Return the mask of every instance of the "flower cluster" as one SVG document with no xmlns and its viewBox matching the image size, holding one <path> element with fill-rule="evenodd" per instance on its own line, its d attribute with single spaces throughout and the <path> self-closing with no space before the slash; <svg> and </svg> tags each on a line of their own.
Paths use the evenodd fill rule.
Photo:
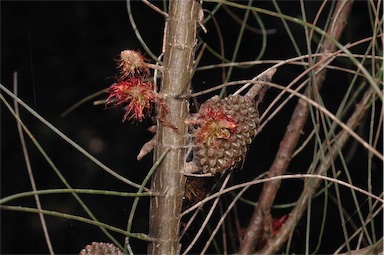
<svg viewBox="0 0 384 255">
<path fill-rule="evenodd" d="M 151 105 L 156 99 L 156 95 L 153 89 L 153 84 L 142 79 L 134 77 L 129 78 L 131 79 L 120 81 L 112 85 L 107 91 L 110 94 L 106 101 L 106 104 L 113 104 L 115 108 L 121 105 L 127 104 L 127 108 L 122 121 L 133 119 L 140 121 L 147 115 L 149 115 L 151 110 Z"/>
<path fill-rule="evenodd" d="M 144 58 L 139 52 L 131 50 L 125 50 L 120 53 L 120 57 L 117 61 L 118 67 L 120 70 L 122 80 L 131 76 L 138 76 L 138 77 L 142 76 L 146 76 L 150 73 Z"/>
<path fill-rule="evenodd" d="M 235 120 L 226 114 L 222 108 L 215 105 L 207 104 L 209 105 L 203 105 L 198 114 L 198 120 L 190 122 L 192 124 L 196 124 L 199 126 L 195 133 L 195 137 L 198 143 L 205 143 L 209 145 L 215 145 L 216 139 L 229 139 L 236 130 L 237 124 Z"/>
<path fill-rule="evenodd" d="M 193 142 L 193 162 L 201 173 L 220 174 L 238 167 L 245 158 L 248 148 L 256 134 L 258 123 L 258 114 L 257 110 L 254 106 L 254 101 L 248 98 L 238 95 L 231 95 L 221 99 L 216 95 L 202 104 L 198 112 L 190 119 L 186 122 L 195 127 L 191 131 Z"/>
<path fill-rule="evenodd" d="M 92 244 L 88 245 L 83 249 L 81 250 L 79 255 L 93 255 L 104 254 L 122 255 L 126 254 L 124 253 L 118 248 L 113 244 L 111 243 L 96 242 L 92 242 Z"/>
<path fill-rule="evenodd" d="M 155 103 L 157 99 L 157 95 L 153 88 L 153 84 L 146 78 L 150 73 L 144 58 L 140 53 L 132 50 L 125 50 L 120 53 L 120 57 L 117 61 L 117 66 L 120 72 L 120 77 L 117 82 L 108 88 L 107 92 L 109 95 L 106 101 L 106 105 L 111 105 L 114 107 L 127 107 L 122 121 L 134 119 L 134 120 L 141 121 L 150 114 L 153 103 Z"/>
</svg>

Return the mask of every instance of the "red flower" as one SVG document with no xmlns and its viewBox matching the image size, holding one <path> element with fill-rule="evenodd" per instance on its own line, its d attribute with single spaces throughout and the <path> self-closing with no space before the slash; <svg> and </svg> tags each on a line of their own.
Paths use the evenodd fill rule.
<svg viewBox="0 0 384 255">
<path fill-rule="evenodd" d="M 279 233 L 279 232 L 281 228 L 287 217 L 287 215 L 283 215 L 282 217 L 278 218 L 272 218 L 272 227 L 271 231 L 274 237 L 275 236 Z M 265 235 L 264 231 L 263 229 L 261 233 L 262 235 L 259 241 L 258 240 L 257 248 L 258 250 L 262 248 L 266 244 L 267 240 L 267 238 Z M 246 233 L 247 229 L 245 228 L 240 228 L 239 232 L 239 236 L 242 237 L 244 237 Z"/>
<path fill-rule="evenodd" d="M 106 105 L 113 104 L 113 107 L 117 107 L 124 104 L 127 104 L 127 109 L 122 121 L 124 122 L 128 117 L 128 120 L 133 119 L 131 118 L 141 121 L 145 116 L 150 114 L 152 104 L 156 99 L 156 94 L 153 90 L 153 83 L 144 81 L 140 78 L 132 77 L 128 80 L 120 81 L 112 85 L 106 92 L 110 93 L 106 101 Z"/>
<path fill-rule="evenodd" d="M 231 135 L 236 132 L 237 122 L 226 114 L 225 114 L 224 110 L 216 105 L 203 105 L 199 112 L 194 120 L 189 121 L 190 124 L 196 124 L 200 126 L 195 132 L 195 137 L 199 143 L 206 143 L 214 145 L 215 139 L 230 139 Z"/>
<path fill-rule="evenodd" d="M 272 231 L 274 235 L 278 235 L 277 234 L 282 226 L 287 217 L 287 215 L 283 215 L 282 217 L 278 218 L 273 218 L 272 221 Z"/>
<path fill-rule="evenodd" d="M 149 70 L 147 66 L 146 67 L 145 59 L 139 52 L 131 50 L 125 50 L 120 53 L 120 57 L 117 61 L 119 70 L 120 68 L 121 78 L 124 79 L 130 76 L 134 76 L 136 75 L 145 77 L 149 74 Z"/>
</svg>

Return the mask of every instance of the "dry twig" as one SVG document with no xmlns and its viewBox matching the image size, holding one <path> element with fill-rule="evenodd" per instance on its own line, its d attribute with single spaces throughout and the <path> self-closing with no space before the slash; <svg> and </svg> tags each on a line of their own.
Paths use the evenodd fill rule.
<svg viewBox="0 0 384 255">
<path fill-rule="evenodd" d="M 268 172 L 268 177 L 283 175 L 287 169 L 302 131 L 307 119 L 309 111 L 309 104 L 305 101 L 300 99 L 295 109 L 283 139 L 280 144 L 280 147 L 277 153 L 274 161 Z M 259 198 L 258 205 L 255 209 L 244 237 L 239 250 L 239 254 L 248 254 L 252 253 L 261 236 L 262 229 L 265 229 L 264 225 L 272 225 L 264 220 L 270 215 L 270 210 L 273 204 L 276 194 L 279 189 L 281 182 L 279 179 L 265 184 Z M 333 21 L 327 32 L 336 39 L 339 39 L 346 24 L 346 21 L 353 1 L 345 1 L 339 0 L 335 9 L 334 14 L 339 14 L 339 16 L 334 16 Z M 327 57 L 327 53 L 335 52 L 336 46 L 329 39 L 325 38 L 323 42 L 322 52 L 324 55 L 318 59 L 318 62 Z M 316 84 L 319 90 L 322 85 L 326 75 L 326 68 L 315 76 Z M 268 244 L 267 247 L 271 247 L 264 254 L 274 253 L 284 242 L 280 242 L 272 247 Z M 309 89 L 306 89 L 306 95 L 309 95 Z"/>
</svg>

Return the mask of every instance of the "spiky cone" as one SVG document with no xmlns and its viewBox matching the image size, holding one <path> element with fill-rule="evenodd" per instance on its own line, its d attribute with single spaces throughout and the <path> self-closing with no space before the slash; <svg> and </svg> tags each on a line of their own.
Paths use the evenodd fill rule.
<svg viewBox="0 0 384 255">
<path fill-rule="evenodd" d="M 82 255 L 125 255 L 122 251 L 113 244 L 109 243 L 97 242 L 92 242 L 92 244 L 88 245 L 83 249 L 81 250 L 79 254 Z"/>
<path fill-rule="evenodd" d="M 188 122 L 195 125 L 195 129 L 193 129 L 192 133 L 194 140 L 194 160 L 200 172 L 215 174 L 234 169 L 239 166 L 245 157 L 249 146 L 256 135 L 259 122 L 258 115 L 258 110 L 256 109 L 254 101 L 250 98 L 239 95 L 231 95 L 221 100 L 216 96 L 206 101 L 201 107 L 199 112 Z"/>
<path fill-rule="evenodd" d="M 131 76 L 144 77 L 148 76 L 150 73 L 146 62 L 144 57 L 140 52 L 132 50 L 124 50 L 120 53 L 120 57 L 117 61 L 119 71 L 120 69 L 121 78 L 123 79 L 127 78 Z"/>
</svg>

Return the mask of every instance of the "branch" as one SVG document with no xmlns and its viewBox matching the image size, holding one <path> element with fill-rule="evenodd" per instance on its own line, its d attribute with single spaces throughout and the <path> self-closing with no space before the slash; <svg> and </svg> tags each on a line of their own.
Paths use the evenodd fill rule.
<svg viewBox="0 0 384 255">
<path fill-rule="evenodd" d="M 347 253 L 339 253 L 339 255 L 377 255 L 383 255 L 383 240 L 381 239 L 377 244 L 365 247 L 365 248 L 360 249 L 351 251 Z"/>
<path fill-rule="evenodd" d="M 258 252 L 264 254 L 268 254 L 273 253 L 279 249 L 283 245 L 302 216 L 306 209 L 308 201 L 317 189 L 321 183 L 322 179 L 313 179 L 309 182 L 306 182 L 304 189 L 293 210 L 275 238 L 269 241 L 268 245 Z M 343 129 L 336 137 L 334 142 L 328 153 L 318 165 L 314 173 L 320 175 L 324 175 L 325 173 L 330 167 L 339 154 L 340 149 L 344 147 L 351 135 L 347 131 Z M 355 129 L 360 123 L 369 108 L 368 106 L 372 97 L 372 89 L 369 89 L 364 95 L 361 101 L 357 106 L 352 116 L 348 119 L 347 124 L 351 129 Z"/>
<path fill-rule="evenodd" d="M 305 100 L 300 99 L 295 109 L 283 139 L 280 144 L 280 147 L 272 164 L 268 172 L 269 177 L 281 175 L 285 173 L 289 165 L 292 156 L 308 116 L 309 110 L 309 104 Z M 259 198 L 258 205 L 255 209 L 252 216 L 243 241 L 240 246 L 239 254 L 248 254 L 252 253 L 261 236 L 261 231 L 265 225 L 270 225 L 272 222 L 265 222 L 264 218 L 269 218 L 270 210 L 272 206 L 277 192 L 281 184 L 281 180 L 276 180 L 265 184 Z M 330 25 L 327 33 L 337 40 L 341 37 L 352 3 L 350 0 L 347 1 L 339 0 L 335 9 L 334 14 L 333 21 Z M 335 52 L 336 46 L 326 37 L 323 42 L 323 46 L 321 52 L 323 55 L 316 61 L 319 62 L 326 58 L 328 53 Z M 320 89 L 325 78 L 326 74 L 326 69 L 322 70 L 315 77 L 317 87 Z M 305 94 L 309 95 L 310 88 L 307 88 Z M 272 250 L 279 248 L 275 245 L 268 253 Z M 321 67 L 320 64 L 314 71 Z"/>
<path fill-rule="evenodd" d="M 159 120 L 157 124 L 157 139 L 155 157 L 157 158 L 161 155 L 163 151 L 170 149 L 170 151 L 159 166 L 153 177 L 151 191 L 155 192 L 159 194 L 158 198 L 151 199 L 150 210 L 150 236 L 156 240 L 148 245 L 148 254 L 178 254 L 181 246 L 178 242 L 182 204 L 186 179 L 182 170 L 185 163 L 187 128 L 185 121 L 189 115 L 188 106 L 188 100 L 180 98 L 180 95 L 189 93 L 193 70 L 194 48 L 196 37 L 196 24 L 198 20 L 199 5 L 198 1 L 190 0 L 175 0 L 170 2 L 169 12 L 165 34 L 165 45 L 163 73 L 163 78 L 160 92 L 169 111 L 167 117 L 175 129 Z"/>
</svg>

